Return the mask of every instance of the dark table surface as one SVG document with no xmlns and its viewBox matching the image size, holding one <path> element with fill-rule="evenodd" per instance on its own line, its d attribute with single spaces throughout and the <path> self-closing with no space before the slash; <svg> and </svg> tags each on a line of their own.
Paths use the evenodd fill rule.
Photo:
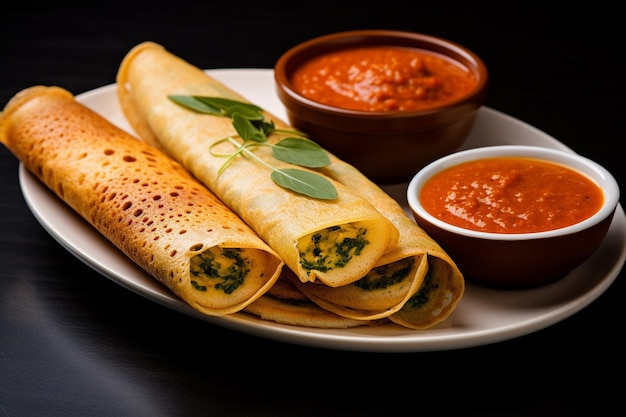
<svg viewBox="0 0 626 417">
<path fill-rule="evenodd" d="M 623 407 L 619 380 L 623 377 L 625 347 L 620 296 L 624 288 L 624 272 L 590 305 L 562 321 L 519 337 L 482 346 L 440 351 L 394 353 L 335 350 L 282 342 L 235 331 L 182 314 L 129 291 L 82 263 L 50 236 L 30 212 L 20 190 L 17 160 L 2 146 L 0 156 L 0 416 L 197 416 L 201 415 L 290 416 L 367 416 L 390 415 L 455 416 L 599 416 Z M 410 30 L 444 37 L 470 47 L 486 61 L 491 75 L 487 105 L 536 127 L 608 168 L 624 186 L 624 69 L 619 12 L 597 2 L 566 9 L 521 3 L 490 10 L 467 4 L 461 8 L 448 2 L 426 7 L 420 1 L 407 8 L 388 4 L 366 7 L 295 3 L 290 7 L 201 2 L 121 2 L 91 3 L 4 6 L 0 18 L 0 107 L 21 89 L 37 84 L 58 85 L 78 94 L 113 82 L 120 60 L 131 47 L 145 40 L 155 41 L 202 68 L 271 68 L 281 52 L 308 38 L 336 31 L 375 28 Z"/>
</svg>

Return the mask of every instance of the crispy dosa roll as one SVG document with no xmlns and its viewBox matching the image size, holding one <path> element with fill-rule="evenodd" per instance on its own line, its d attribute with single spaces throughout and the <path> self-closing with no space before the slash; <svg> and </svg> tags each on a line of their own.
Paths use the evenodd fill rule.
<svg viewBox="0 0 626 417">
<path fill-rule="evenodd" d="M 365 325 L 386 323 L 390 321 L 408 328 L 423 330 L 437 325 L 450 316 L 463 296 L 465 286 L 464 277 L 454 262 L 440 246 L 431 238 L 405 213 L 400 204 L 351 165 L 332 157 L 333 163 L 325 170 L 329 176 L 359 190 L 362 195 L 374 202 L 379 211 L 388 217 L 400 231 L 400 238 L 397 244 L 391 247 L 368 274 L 357 282 L 340 287 L 330 287 L 317 283 L 301 283 L 285 268 L 276 285 L 262 297 L 244 310 L 269 320 L 312 327 L 353 327 L 358 323 Z M 280 297 L 272 293 L 278 288 L 290 288 L 289 296 Z M 317 314 L 312 302 L 325 313 L 316 318 L 309 317 L 306 313 Z M 303 296 L 308 301 L 300 301 Z"/>
<path fill-rule="evenodd" d="M 0 116 L 0 140 L 26 167 L 58 196 L 131 259 L 196 310 L 209 315 L 221 315 L 237 312 L 258 298 L 277 281 L 284 264 L 277 254 L 247 225 L 179 164 L 160 151 L 136 139 L 75 100 L 71 93 L 59 87 L 36 86 L 23 90 L 11 99 Z"/>
<path fill-rule="evenodd" d="M 337 199 L 316 199 L 278 186 L 270 177 L 269 164 L 276 169 L 287 169 L 295 166 L 273 158 L 270 146 L 257 147 L 251 152 L 264 163 L 240 155 L 231 160 L 226 168 L 222 170 L 226 159 L 220 156 L 234 153 L 233 143 L 222 143 L 223 138 L 240 138 L 230 118 L 196 112 L 171 101 L 170 96 L 193 96 L 218 97 L 247 102 L 244 98 L 201 70 L 152 42 L 146 42 L 136 46 L 124 57 L 117 75 L 118 95 L 122 111 L 133 128 L 144 141 L 163 149 L 210 189 L 260 235 L 280 256 L 301 282 L 320 282 L 331 287 L 341 286 L 357 281 L 368 273 L 390 246 L 397 242 L 399 234 L 395 226 L 370 203 L 356 192 L 338 182 L 328 179 L 337 189 Z M 276 133 L 267 141 L 273 145 L 288 135 Z M 265 113 L 267 121 L 274 121 L 273 115 Z M 315 170 L 300 168 L 311 173 Z"/>
<path fill-rule="evenodd" d="M 332 178 L 351 188 L 357 189 L 362 195 L 376 206 L 379 211 L 389 218 L 400 231 L 400 240 L 385 253 L 374 270 L 379 274 L 370 274 L 361 281 L 348 286 L 350 296 L 332 290 L 319 291 L 318 287 L 308 286 L 303 291 L 320 305 L 329 310 L 346 317 L 371 319 L 385 317 L 398 324 L 415 329 L 424 329 L 429 328 L 445 320 L 455 309 L 464 294 L 465 282 L 463 275 L 451 257 L 422 229 L 408 216 L 398 202 L 354 167 L 332 156 L 332 162 L 324 171 Z M 388 294 L 394 294 L 402 300 L 390 309 L 392 314 L 379 313 L 375 304 L 362 303 L 362 300 L 373 299 L 387 300 Z M 402 265 L 413 264 L 421 265 L 417 270 L 403 271 Z M 405 281 L 412 284 L 407 292 L 403 289 L 402 285 Z"/>
</svg>

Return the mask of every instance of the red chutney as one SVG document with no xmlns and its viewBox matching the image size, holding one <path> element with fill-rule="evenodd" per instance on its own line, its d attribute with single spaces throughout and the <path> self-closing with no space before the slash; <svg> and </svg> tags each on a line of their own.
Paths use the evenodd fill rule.
<svg viewBox="0 0 626 417">
<path fill-rule="evenodd" d="M 447 169 L 433 176 L 424 185 L 419 198 L 426 211 L 444 222 L 471 230 L 504 234 L 541 232 L 566 227 L 590 217 L 599 210 L 604 200 L 603 192 L 598 185 L 585 176 L 571 169 L 555 163 L 520 157 L 502 157 L 467 162 Z"/>
<path fill-rule="evenodd" d="M 439 55 L 416 49 L 380 46 L 341 50 L 315 57 L 302 65 L 294 71 L 291 81 L 296 91 L 309 99 L 332 106 L 351 110 L 370 111 L 411 111 L 437 107 L 453 101 L 465 95 L 476 85 L 477 81 L 474 75 L 466 69 Z"/>
</svg>

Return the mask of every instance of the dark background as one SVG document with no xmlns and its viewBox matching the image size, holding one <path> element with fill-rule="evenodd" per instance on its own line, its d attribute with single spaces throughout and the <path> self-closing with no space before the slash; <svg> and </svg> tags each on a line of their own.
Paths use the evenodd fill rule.
<svg viewBox="0 0 626 417">
<path fill-rule="evenodd" d="M 582 311 L 550 327 L 513 340 L 453 351 L 391 354 L 338 351 L 297 346 L 230 331 L 169 310 L 121 287 L 82 264 L 45 232 L 24 204 L 17 176 L 18 162 L 4 147 L 0 150 L 0 416 L 305 416 L 330 415 L 353 416 L 599 416 L 623 407 L 619 382 L 624 373 L 623 309 L 624 272 L 602 296 Z M 532 125 L 608 168 L 625 185 L 624 164 L 624 68 L 621 11 L 598 2 L 560 7 L 522 2 L 487 8 L 469 2 L 401 5 L 392 2 L 348 6 L 330 2 L 296 2 L 278 7 L 265 2 L 128 2 L 20 4 L 4 5 L 0 17 L 0 109 L 17 91 L 36 84 L 59 85 L 77 94 L 114 82 L 120 60 L 135 44 L 152 39 L 200 68 L 271 68 L 281 53 L 302 41 L 322 34 L 353 29 L 394 29 L 414 31 L 444 37 L 467 46 L 483 58 L 491 71 L 487 105 Z"/>
</svg>

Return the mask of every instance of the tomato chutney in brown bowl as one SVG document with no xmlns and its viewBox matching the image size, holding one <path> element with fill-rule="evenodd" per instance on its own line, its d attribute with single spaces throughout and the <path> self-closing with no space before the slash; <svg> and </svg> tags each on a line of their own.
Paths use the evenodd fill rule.
<svg viewBox="0 0 626 417">
<path fill-rule="evenodd" d="M 274 67 L 277 93 L 285 107 L 290 124 L 308 134 L 310 138 L 345 161 L 352 164 L 376 183 L 389 183 L 408 181 L 417 170 L 433 160 L 456 150 L 465 140 L 473 126 L 477 112 L 486 99 L 487 69 L 482 60 L 468 49 L 451 41 L 419 33 L 383 30 L 363 30 L 336 33 L 315 38 L 295 46 L 281 56 Z"/>
</svg>

